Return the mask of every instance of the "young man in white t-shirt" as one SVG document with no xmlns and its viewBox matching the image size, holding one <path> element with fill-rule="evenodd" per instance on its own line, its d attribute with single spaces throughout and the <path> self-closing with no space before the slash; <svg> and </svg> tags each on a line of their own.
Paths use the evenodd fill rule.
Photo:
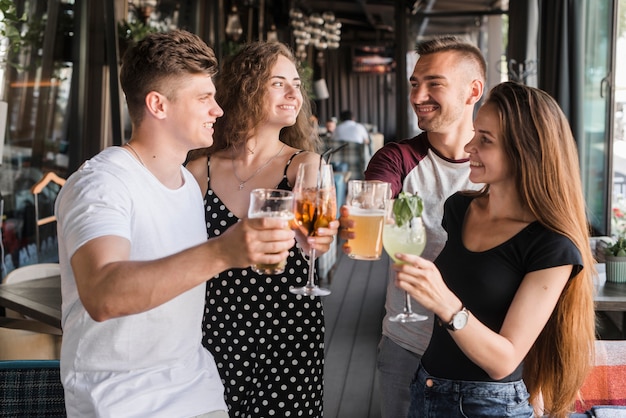
<svg viewBox="0 0 626 418">
<path fill-rule="evenodd" d="M 218 67 L 214 52 L 197 36 L 185 31 L 149 34 L 124 56 L 120 78 L 125 93 L 133 129 L 132 138 L 124 146 L 107 148 L 88 161 L 68 179 L 56 201 L 62 283 L 62 324 L 64 332 L 61 357 L 61 369 L 68 417 L 228 417 L 223 396 L 223 388 L 213 357 L 201 344 L 201 325 L 204 308 L 205 282 L 224 270 L 258 263 L 271 264 L 285 259 L 294 242 L 294 234 L 285 222 L 278 219 L 244 219 L 219 237 L 207 241 L 203 204 L 199 187 L 190 173 L 182 166 L 189 150 L 212 145 L 213 123 L 224 113 L 216 102 L 213 79 Z"/>
</svg>

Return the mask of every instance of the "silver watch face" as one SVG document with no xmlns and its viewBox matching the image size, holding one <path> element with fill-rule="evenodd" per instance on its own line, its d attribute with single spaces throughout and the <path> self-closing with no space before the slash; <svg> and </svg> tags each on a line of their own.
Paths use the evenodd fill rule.
<svg viewBox="0 0 626 418">
<path fill-rule="evenodd" d="M 462 310 L 455 315 L 452 322 L 453 322 L 453 326 L 455 330 L 459 330 L 465 327 L 468 321 L 468 315 L 466 311 Z"/>
</svg>

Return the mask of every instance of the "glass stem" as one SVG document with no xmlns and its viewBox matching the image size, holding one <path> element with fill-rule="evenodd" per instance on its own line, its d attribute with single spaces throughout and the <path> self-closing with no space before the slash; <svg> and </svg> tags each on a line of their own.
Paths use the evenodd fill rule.
<svg viewBox="0 0 626 418">
<path fill-rule="evenodd" d="M 411 301 L 411 297 L 408 292 L 405 291 L 405 307 L 404 311 L 405 313 L 410 314 L 412 313 Z"/>
<path fill-rule="evenodd" d="M 306 287 L 310 288 L 314 288 L 315 286 L 315 278 L 314 274 L 315 264 L 315 249 L 311 248 L 309 252 L 309 261 L 308 278 L 308 282 L 306 286 Z"/>
</svg>

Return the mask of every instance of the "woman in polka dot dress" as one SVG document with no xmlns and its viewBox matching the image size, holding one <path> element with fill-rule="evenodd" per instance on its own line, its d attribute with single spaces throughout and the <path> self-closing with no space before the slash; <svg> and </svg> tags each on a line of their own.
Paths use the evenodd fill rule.
<svg viewBox="0 0 626 418">
<path fill-rule="evenodd" d="M 328 251 L 338 227 L 336 220 L 327 228 L 320 229 L 313 240 L 297 233 L 297 243 L 291 250 L 284 273 L 277 275 L 260 275 L 248 268 L 227 270 L 208 282 L 203 329 L 203 345 L 214 355 L 225 389 L 225 395 L 231 417 L 323 417 L 324 317 L 320 298 L 290 294 L 289 287 L 305 285 L 308 265 L 302 255 L 312 244 L 321 253 Z M 247 215 L 250 191 L 256 188 L 292 189 L 298 165 L 307 162 L 319 162 L 320 156 L 314 152 L 319 145 L 316 134 L 308 120 L 311 113 L 292 52 L 283 44 L 258 42 L 246 46 L 226 62 L 216 78 L 217 100 L 224 110 L 224 116 L 215 124 L 214 145 L 209 149 L 193 151 L 187 166 L 198 181 L 205 199 L 207 230 L 210 238 L 227 232 L 228 228 Z M 238 251 L 233 247 L 224 251 Z"/>
</svg>

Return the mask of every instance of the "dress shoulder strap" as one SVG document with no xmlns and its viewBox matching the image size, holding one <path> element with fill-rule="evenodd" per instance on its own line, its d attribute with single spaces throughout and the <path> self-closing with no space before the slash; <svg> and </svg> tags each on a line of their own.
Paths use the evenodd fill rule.
<svg viewBox="0 0 626 418">
<path fill-rule="evenodd" d="M 304 150 L 300 150 L 296 152 L 290 157 L 285 166 L 283 174 L 283 178 L 286 178 L 287 176 L 287 172 L 290 165 L 295 157 L 296 156 L 301 153 L 305 151 Z"/>
<path fill-rule="evenodd" d="M 290 190 L 292 189 L 292 185 L 290 185 L 288 180 L 287 173 L 288 169 L 292 162 L 295 157 L 296 156 L 301 153 L 305 151 L 303 150 L 299 150 L 292 155 L 287 162 L 284 169 L 282 181 L 281 182 L 278 186 L 279 189 L 283 189 Z"/>
</svg>

